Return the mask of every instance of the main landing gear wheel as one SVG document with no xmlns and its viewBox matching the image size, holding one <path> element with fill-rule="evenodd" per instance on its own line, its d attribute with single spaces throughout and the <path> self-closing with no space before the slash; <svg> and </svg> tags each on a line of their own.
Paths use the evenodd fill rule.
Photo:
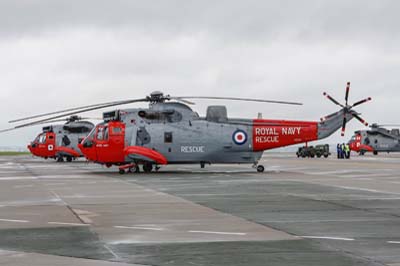
<svg viewBox="0 0 400 266">
<path fill-rule="evenodd" d="M 123 169 L 119 169 L 119 174 L 121 175 L 125 174 L 125 170 Z"/>
<path fill-rule="evenodd" d="M 154 166 L 150 163 L 144 163 L 143 166 L 143 171 L 146 173 L 148 173 L 152 171 L 153 167 Z"/>
<path fill-rule="evenodd" d="M 58 156 L 60 157 L 57 157 L 57 162 L 64 162 L 64 158 L 62 156 Z"/>
<path fill-rule="evenodd" d="M 264 172 L 265 169 L 263 165 L 258 165 L 257 168 L 257 172 L 261 173 Z"/>
<path fill-rule="evenodd" d="M 68 157 L 66 158 L 67 162 L 72 162 L 73 158 L 72 160 L 72 157 Z"/>
</svg>

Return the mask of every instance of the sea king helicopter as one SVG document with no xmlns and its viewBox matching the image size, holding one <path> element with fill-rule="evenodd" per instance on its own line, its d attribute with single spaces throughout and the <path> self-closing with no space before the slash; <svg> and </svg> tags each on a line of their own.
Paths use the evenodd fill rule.
<svg viewBox="0 0 400 266">
<path fill-rule="evenodd" d="M 388 129 L 384 127 L 394 127 L 399 125 L 379 125 L 375 123 L 371 125 L 369 130 L 362 130 L 356 131 L 349 142 L 350 150 L 357 152 L 361 155 L 363 155 L 367 152 L 371 152 L 375 155 L 378 155 L 379 152 L 388 152 L 386 153 L 395 152 L 400 152 L 400 130 L 397 128 Z"/>
<path fill-rule="evenodd" d="M 264 166 L 259 164 L 263 151 L 280 147 L 322 139 L 328 137 L 341 128 L 344 136 L 347 121 L 355 118 L 364 124 L 366 123 L 353 108 L 372 99 L 368 97 L 349 106 L 348 101 L 350 84 L 348 82 L 345 97 L 345 104 L 341 104 L 329 95 L 324 93 L 327 98 L 335 104 L 341 107 L 339 111 L 322 118 L 320 122 L 260 119 L 228 118 L 226 106 L 208 106 L 205 118 L 201 117 L 188 106 L 194 103 L 188 99 L 235 100 L 244 101 L 299 105 L 301 103 L 242 98 L 195 96 L 175 97 L 158 92 L 154 92 L 144 98 L 111 102 L 80 107 L 55 112 L 33 117 L 35 118 L 47 115 L 56 115 L 49 118 L 39 120 L 32 123 L 42 123 L 49 120 L 114 106 L 142 102 L 149 102 L 149 108 L 120 109 L 103 113 L 104 121 L 96 126 L 90 133 L 78 146 L 88 160 L 110 167 L 114 165 L 119 166 L 119 173 L 132 172 L 138 172 L 141 164 L 144 172 L 149 172 L 154 169 L 158 170 L 161 165 L 172 164 L 199 164 L 202 168 L 207 164 L 251 164 L 260 172 L 264 172 Z M 19 128 L 32 124 L 28 123 L 18 126 Z M 33 118 L 29 117 L 18 121 Z"/>
<path fill-rule="evenodd" d="M 69 162 L 83 155 L 78 146 L 79 143 L 91 132 L 94 127 L 94 124 L 88 121 L 83 121 L 84 118 L 74 115 L 67 118 L 50 120 L 43 122 L 34 123 L 29 123 L 29 126 L 33 126 L 41 124 L 51 124 L 43 127 L 41 132 L 28 146 L 29 151 L 35 156 L 44 158 L 46 159 L 51 158 L 55 159 L 59 162 L 63 162 L 65 160 Z M 50 123 L 65 122 L 64 124 L 52 124 Z M 20 121 L 18 120 L 8 121 L 12 123 Z M 1 132 L 10 131 L 8 130 L 3 130 Z M 14 128 L 20 128 L 19 126 Z"/>
</svg>

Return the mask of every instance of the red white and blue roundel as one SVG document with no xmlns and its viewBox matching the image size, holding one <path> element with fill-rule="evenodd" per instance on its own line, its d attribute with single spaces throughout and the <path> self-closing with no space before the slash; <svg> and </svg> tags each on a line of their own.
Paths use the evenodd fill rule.
<svg viewBox="0 0 400 266">
<path fill-rule="evenodd" d="M 242 130 L 237 130 L 233 133 L 232 138 L 235 144 L 240 145 L 242 145 L 246 143 L 248 137 L 246 132 Z"/>
</svg>

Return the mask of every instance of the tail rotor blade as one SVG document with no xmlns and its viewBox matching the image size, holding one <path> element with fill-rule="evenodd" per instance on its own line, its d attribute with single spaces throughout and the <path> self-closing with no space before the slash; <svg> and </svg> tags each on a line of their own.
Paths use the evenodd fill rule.
<svg viewBox="0 0 400 266">
<path fill-rule="evenodd" d="M 354 117 L 359 121 L 366 126 L 370 125 L 367 123 L 369 122 L 367 122 L 359 116 L 356 114 L 352 114 L 353 116 Z"/>
<path fill-rule="evenodd" d="M 325 96 L 335 104 L 342 107 L 343 108 L 345 107 L 336 100 L 325 92 L 322 94 Z"/>
<path fill-rule="evenodd" d="M 365 99 L 357 102 L 352 105 L 352 107 L 355 107 L 362 104 L 372 100 L 372 99 L 373 98 L 369 97 Z"/>
<path fill-rule="evenodd" d="M 345 97 L 346 105 L 347 107 L 348 103 L 348 100 L 350 88 L 350 82 L 347 82 L 346 93 Z"/>
<path fill-rule="evenodd" d="M 342 125 L 341 136 L 344 136 L 345 134 L 346 125 L 347 121 L 345 114 L 344 116 Z"/>
</svg>

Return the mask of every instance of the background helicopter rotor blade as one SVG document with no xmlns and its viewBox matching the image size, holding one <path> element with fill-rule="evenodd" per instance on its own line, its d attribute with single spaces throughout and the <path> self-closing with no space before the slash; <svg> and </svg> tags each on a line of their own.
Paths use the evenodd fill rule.
<svg viewBox="0 0 400 266">
<path fill-rule="evenodd" d="M 372 99 L 373 98 L 369 97 L 363 100 L 361 100 L 353 104 L 351 107 L 355 107 L 362 104 L 372 100 Z"/>
<path fill-rule="evenodd" d="M 342 107 L 343 108 L 345 107 L 332 97 L 328 94 L 325 92 L 322 94 L 325 96 L 331 101 L 335 104 Z"/>
<path fill-rule="evenodd" d="M 345 97 L 346 107 L 348 105 L 348 101 L 350 88 L 350 82 L 347 82 L 346 91 Z"/>
<path fill-rule="evenodd" d="M 298 105 L 303 105 L 302 103 L 294 102 L 282 101 L 270 100 L 258 99 L 248 98 L 228 97 L 224 97 L 204 96 L 180 96 L 178 97 L 170 97 L 172 98 L 181 100 L 184 99 L 201 99 L 220 100 L 224 100 L 243 101 L 257 102 L 272 103 L 279 104 Z"/>
</svg>

